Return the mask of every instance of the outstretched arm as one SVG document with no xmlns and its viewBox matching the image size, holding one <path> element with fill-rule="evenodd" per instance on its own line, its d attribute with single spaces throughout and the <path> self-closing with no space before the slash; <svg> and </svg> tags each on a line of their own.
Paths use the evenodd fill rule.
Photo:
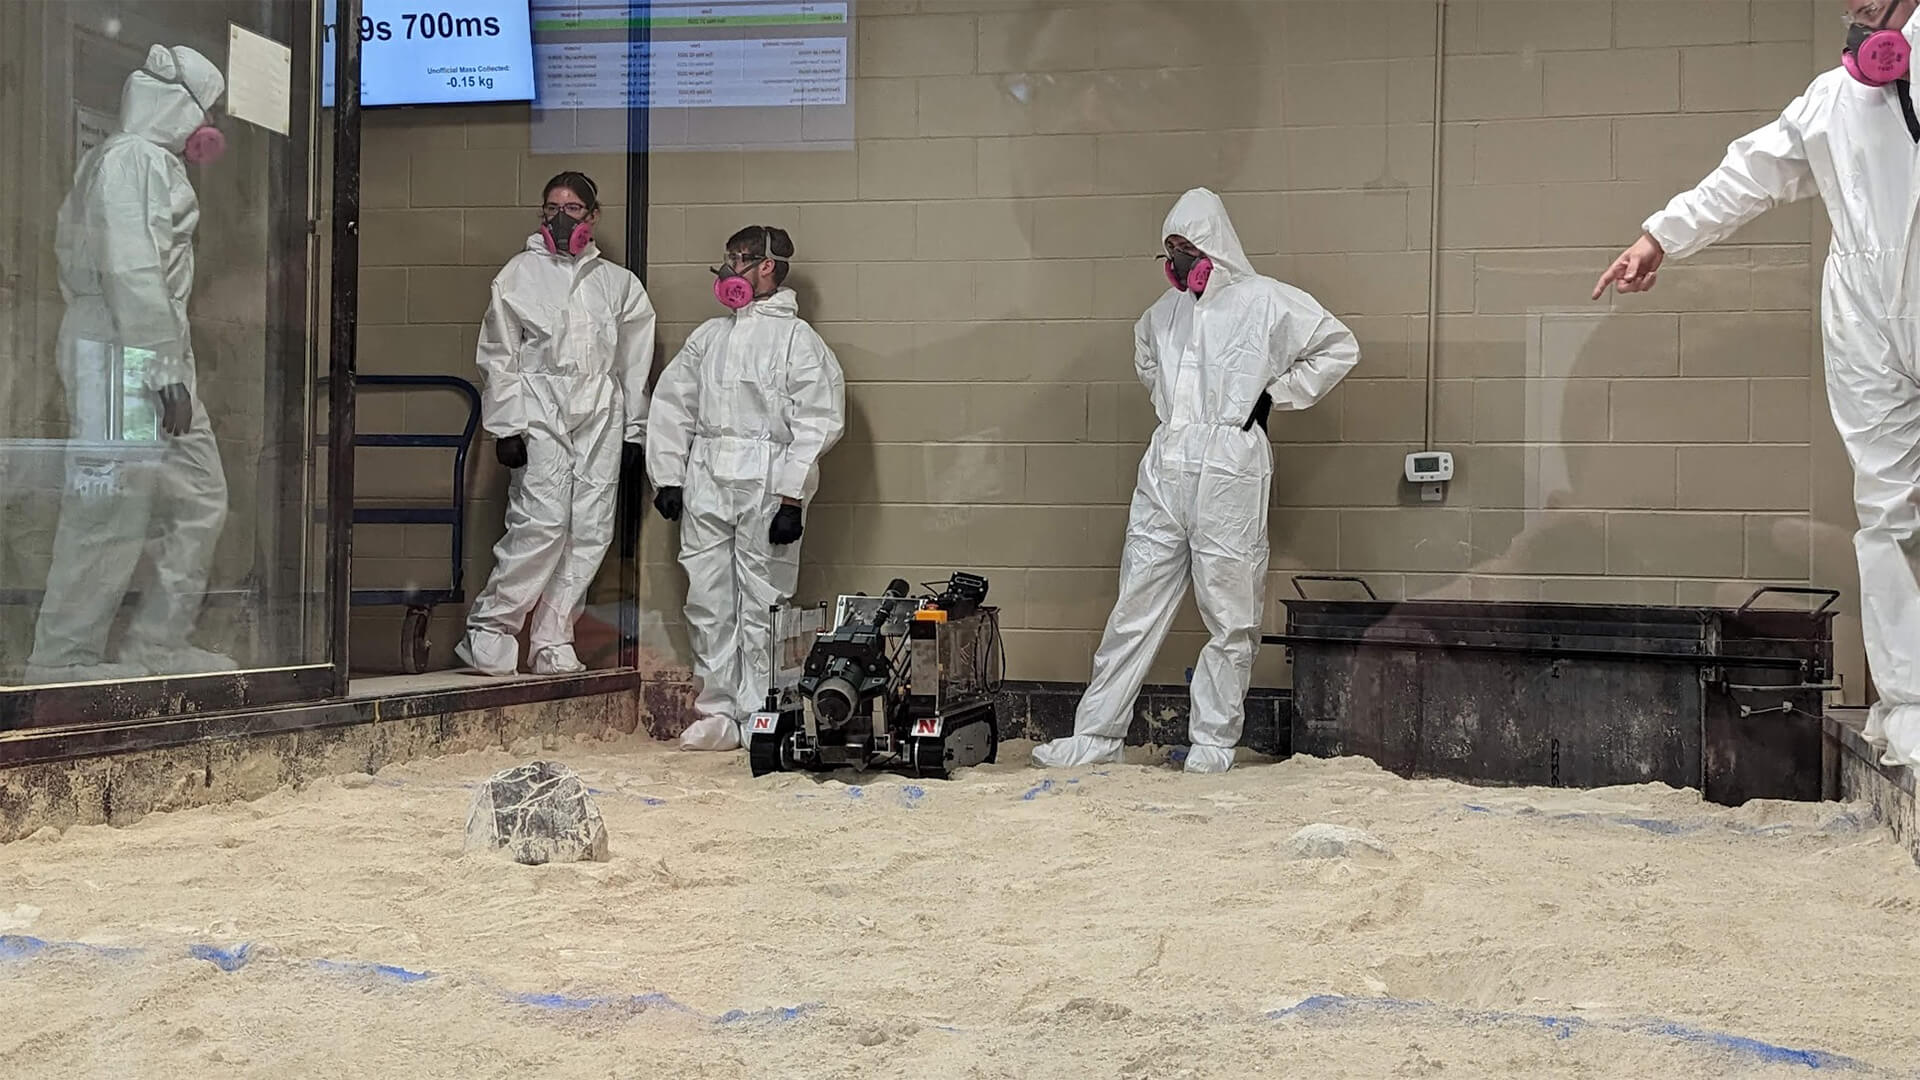
<svg viewBox="0 0 1920 1080">
<path fill-rule="evenodd" d="M 1683 258 L 1728 237 L 1769 209 L 1807 197 L 1815 192 L 1814 179 L 1795 120 L 1807 106 L 1805 96 L 1792 103 L 1781 117 L 1732 143 L 1720 165 L 1694 188 L 1674 197 L 1664 209 L 1646 220 L 1642 237 L 1622 253 L 1599 279 L 1592 296 L 1597 300 L 1611 284 L 1620 293 L 1642 292 L 1653 287 L 1658 269 L 1666 256 Z"/>
</svg>

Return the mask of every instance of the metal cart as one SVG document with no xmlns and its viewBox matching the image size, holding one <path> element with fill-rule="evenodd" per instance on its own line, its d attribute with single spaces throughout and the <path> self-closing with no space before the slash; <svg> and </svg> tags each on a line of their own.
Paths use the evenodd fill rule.
<svg viewBox="0 0 1920 1080">
<path fill-rule="evenodd" d="M 442 389 L 455 391 L 465 398 L 469 411 L 463 429 L 457 434 L 390 434 L 355 432 L 355 448 L 416 448 L 453 449 L 451 499 L 445 502 L 353 508 L 352 525 L 444 525 L 450 527 L 449 586 L 444 588 L 351 589 L 350 598 L 353 607 L 405 606 L 398 652 L 404 672 L 415 675 L 427 669 L 429 647 L 428 634 L 433 607 L 443 603 L 464 603 L 464 547 L 467 482 L 466 463 L 479 423 L 480 395 L 474 384 L 462 378 L 443 375 L 357 375 L 356 389 Z"/>
<path fill-rule="evenodd" d="M 1754 798 L 1818 800 L 1836 790 L 1838 760 L 1823 734 L 1823 696 L 1840 688 L 1833 680 L 1833 589 L 1764 585 L 1738 608 L 1569 604 L 1529 601 L 1380 600 L 1360 578 L 1303 574 L 1294 580 L 1301 598 L 1287 600 L 1286 633 L 1262 635 L 1263 642 L 1287 646 L 1293 662 L 1292 752 L 1321 757 L 1361 755 L 1402 776 L 1436 776 L 1474 783 L 1588 787 L 1654 782 L 1699 789 L 1710 802 L 1734 807 Z M 1367 599 L 1306 599 L 1306 581 L 1345 582 L 1365 590 Z M 1796 609 L 1758 606 L 1768 596 L 1813 598 Z"/>
</svg>

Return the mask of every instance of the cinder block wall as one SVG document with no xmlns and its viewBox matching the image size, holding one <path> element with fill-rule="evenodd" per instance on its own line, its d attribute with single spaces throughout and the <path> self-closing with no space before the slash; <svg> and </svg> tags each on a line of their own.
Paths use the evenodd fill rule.
<svg viewBox="0 0 1920 1080">
<path fill-rule="evenodd" d="M 1814 0 L 1450 2 L 1444 58 L 1437 350 L 1430 405 L 1426 357 L 1435 20 L 1428 2 L 865 0 L 859 14 L 856 145 L 838 152 L 660 154 L 652 160 L 649 278 L 669 353 L 716 307 L 707 270 L 729 232 L 762 221 L 794 231 L 802 309 L 836 349 L 848 376 L 849 432 L 828 460 L 805 542 L 802 594 L 815 597 L 968 567 L 987 574 L 1005 611 L 1012 676 L 1081 681 L 1113 596 L 1132 475 L 1154 418 L 1131 370 L 1130 324 L 1165 284 L 1152 260 L 1171 199 L 1195 183 L 1221 190 L 1259 269 L 1309 289 L 1360 333 L 1365 359 L 1350 381 L 1313 412 L 1274 417 L 1273 598 L 1289 593 L 1294 572 L 1359 573 L 1388 597 L 1457 596 L 1688 604 L 1738 602 L 1759 581 L 1852 585 L 1845 467 L 1826 420 L 1812 310 L 1825 221 L 1811 204 L 1772 212 L 1720 249 L 1665 270 L 1653 296 L 1587 301 L 1593 279 L 1651 211 L 1713 166 L 1729 140 L 1774 114 L 1837 54 L 1838 6 Z M 488 278 L 528 231 L 540 181 L 564 165 L 585 167 L 618 199 L 622 160 L 529 155 L 525 108 L 384 113 L 368 118 L 363 369 L 468 371 Z M 685 662 L 672 531 L 652 517 L 643 544 L 648 636 L 656 663 Z M 395 540 L 359 540 L 362 582 L 443 572 L 440 536 L 406 530 Z M 1435 445 L 1456 451 L 1460 471 L 1443 504 L 1424 503 L 1400 478 L 1402 455 L 1423 445 L 1430 408 Z M 499 519 L 502 479 L 483 453 L 469 562 L 477 587 Z M 1152 678 L 1178 683 L 1205 636 L 1189 603 Z M 362 497 L 407 495 L 425 477 L 400 463 L 361 467 Z M 364 400 L 361 428 L 441 418 L 437 406 Z M 1266 651 L 1257 682 L 1285 683 L 1281 652 Z M 624 228 L 616 206 L 602 234 Z"/>
<path fill-rule="evenodd" d="M 474 354 L 492 278 L 535 230 L 544 182 L 562 169 L 583 169 L 600 184 L 604 208 L 596 236 L 606 256 L 625 263 L 626 168 L 624 155 L 556 157 L 530 154 L 527 106 L 370 111 L 363 116 L 359 370 L 367 374 L 454 374 L 477 382 Z M 355 533 L 354 586 L 445 585 L 450 573 L 449 530 L 436 526 L 361 526 Z M 448 497 L 452 474 L 450 453 L 409 449 L 369 449 L 357 455 L 356 498 L 361 505 L 396 504 Z M 463 555 L 469 597 L 478 592 L 492 567 L 491 548 L 502 531 L 507 475 L 494 461 L 492 443 L 482 434 L 470 460 L 469 530 Z M 403 392 L 363 390 L 358 399 L 358 429 L 364 432 L 457 432 L 466 417 L 460 398 L 442 391 Z M 392 666 L 397 655 L 399 611 L 356 608 L 352 637 L 356 667 Z M 464 607 L 437 609 L 432 634 L 435 664 L 448 665 L 464 619 Z M 614 574 L 602 575 L 609 604 Z"/>
</svg>

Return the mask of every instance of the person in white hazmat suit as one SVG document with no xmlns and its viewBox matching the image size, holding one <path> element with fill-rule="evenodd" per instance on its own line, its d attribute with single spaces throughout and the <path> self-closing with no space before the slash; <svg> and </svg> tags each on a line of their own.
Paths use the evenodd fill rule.
<svg viewBox="0 0 1920 1080">
<path fill-rule="evenodd" d="M 1822 287 L 1822 335 L 1831 412 L 1855 471 L 1856 535 L 1865 647 L 1879 699 L 1870 712 L 1866 732 L 1890 763 L 1920 765 L 1920 419 L 1920 249 L 1913 231 L 1920 218 L 1920 128 L 1906 80 L 1916 37 L 1915 0 L 1849 0 L 1851 29 L 1841 65 L 1821 74 L 1777 119 L 1732 143 L 1718 168 L 1643 223 L 1643 235 L 1606 269 L 1592 295 L 1598 300 L 1610 285 L 1623 294 L 1652 289 L 1664 258 L 1685 258 L 1728 236 L 1770 208 L 1818 194 L 1824 202 L 1833 232 Z"/>
<path fill-rule="evenodd" d="M 496 439 L 496 458 L 511 471 L 505 533 L 494 549 L 494 571 L 469 610 L 466 635 L 455 651 L 462 662 L 487 675 L 513 675 L 519 668 L 519 631 L 527 626 L 529 663 L 535 674 L 568 674 L 585 670 L 574 649 L 574 630 L 589 588 L 613 539 L 617 496 L 623 483 L 634 500 L 644 476 L 644 444 L 656 316 L 647 293 L 634 273 L 603 258 L 591 235 L 600 212 L 596 184 L 581 172 L 563 172 L 547 182 L 539 228 L 496 276 L 475 357 L 484 380 L 482 423 Z"/>
<path fill-rule="evenodd" d="M 661 516 L 681 523 L 681 561 L 690 581 L 685 609 L 700 687 L 695 705 L 699 718 L 681 737 L 683 750 L 732 750 L 742 745 L 740 726 L 763 705 L 773 673 L 771 608 L 791 597 L 796 586 L 805 505 L 817 489 L 820 459 L 839 440 L 845 421 L 843 376 L 835 355 L 799 313 L 796 295 L 783 285 L 795 250 L 786 230 L 752 225 L 728 239 L 723 267 L 715 269 L 714 296 L 732 312 L 697 327 L 655 387 L 648 432 L 648 464 Z"/>
<path fill-rule="evenodd" d="M 1031 758 L 1038 767 L 1061 767 L 1118 761 L 1140 689 L 1192 577 L 1197 604 L 1210 635 L 1192 675 L 1188 772 L 1221 772 L 1231 767 L 1244 722 L 1244 703 L 1257 647 L 1269 561 L 1268 518 L 1273 451 L 1265 428 L 1270 409 L 1301 410 L 1323 399 L 1358 361 L 1359 349 L 1351 331 L 1304 291 L 1255 273 L 1218 195 L 1199 187 L 1180 197 L 1162 227 L 1167 273 L 1174 284 L 1135 325 L 1135 365 L 1160 422 L 1140 462 L 1122 556 L 1119 595 L 1096 652 L 1089 685 L 1076 710 L 1074 735 L 1036 747 Z"/>
<path fill-rule="evenodd" d="M 201 210 L 185 164 L 212 164 L 225 146 L 213 113 L 226 88 L 219 67 L 191 48 L 155 46 L 123 85 L 118 131 L 82 159 L 56 218 L 56 252 L 65 310 L 56 351 L 70 422 L 65 484 L 49 575 L 25 675 L 34 684 L 225 671 L 237 667 L 230 657 L 189 645 L 203 601 L 214 551 L 227 514 L 227 486 L 214 434 L 199 393 L 187 309 L 194 282 L 194 238 Z M 161 447 L 150 465 L 110 448 L 126 439 L 122 368 L 145 359 L 144 388 L 154 395 Z M 113 662 L 105 659 L 109 633 L 144 551 L 150 572 Z"/>
</svg>

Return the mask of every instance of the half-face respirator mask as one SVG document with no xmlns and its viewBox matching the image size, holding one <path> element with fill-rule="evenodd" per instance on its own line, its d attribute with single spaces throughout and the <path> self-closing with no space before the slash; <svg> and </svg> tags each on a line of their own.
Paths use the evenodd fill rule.
<svg viewBox="0 0 1920 1080">
<path fill-rule="evenodd" d="M 220 159 L 228 147 L 223 133 L 212 122 L 212 105 L 201 101 L 190 85 L 181 77 L 169 78 L 147 69 L 146 74 L 158 81 L 177 86 L 182 89 L 203 113 L 202 123 L 188 135 L 181 153 L 185 160 L 194 165 L 209 165 Z M 176 69 L 184 72 L 185 66 L 176 51 L 172 55 Z"/>
<path fill-rule="evenodd" d="M 1170 283 L 1176 289 L 1198 295 L 1204 292 L 1213 268 L 1213 261 L 1203 254 L 1192 254 L 1170 247 L 1163 259 L 1163 268 Z"/>
<path fill-rule="evenodd" d="M 575 218 L 562 209 L 542 222 L 541 235 L 551 253 L 568 257 L 576 257 L 584 252 L 593 239 L 592 222 L 586 218 Z"/>
<path fill-rule="evenodd" d="M 1901 5 L 1900 0 L 1885 0 L 1886 8 L 1877 27 L 1853 23 L 1849 28 L 1847 41 L 1843 49 L 1842 67 L 1856 80 L 1868 86 L 1879 87 L 1907 78 L 1910 72 L 1911 48 L 1902 29 L 1889 27 L 1895 12 Z"/>
<path fill-rule="evenodd" d="M 773 252 L 770 232 L 763 230 L 761 247 L 763 254 L 759 256 L 748 256 L 743 253 L 728 252 L 722 266 L 709 269 L 717 276 L 712 288 L 716 300 L 729 310 L 738 311 L 750 305 L 757 298 L 752 284 L 744 275 L 742 266 L 753 266 L 765 260 L 782 258 Z"/>
</svg>

